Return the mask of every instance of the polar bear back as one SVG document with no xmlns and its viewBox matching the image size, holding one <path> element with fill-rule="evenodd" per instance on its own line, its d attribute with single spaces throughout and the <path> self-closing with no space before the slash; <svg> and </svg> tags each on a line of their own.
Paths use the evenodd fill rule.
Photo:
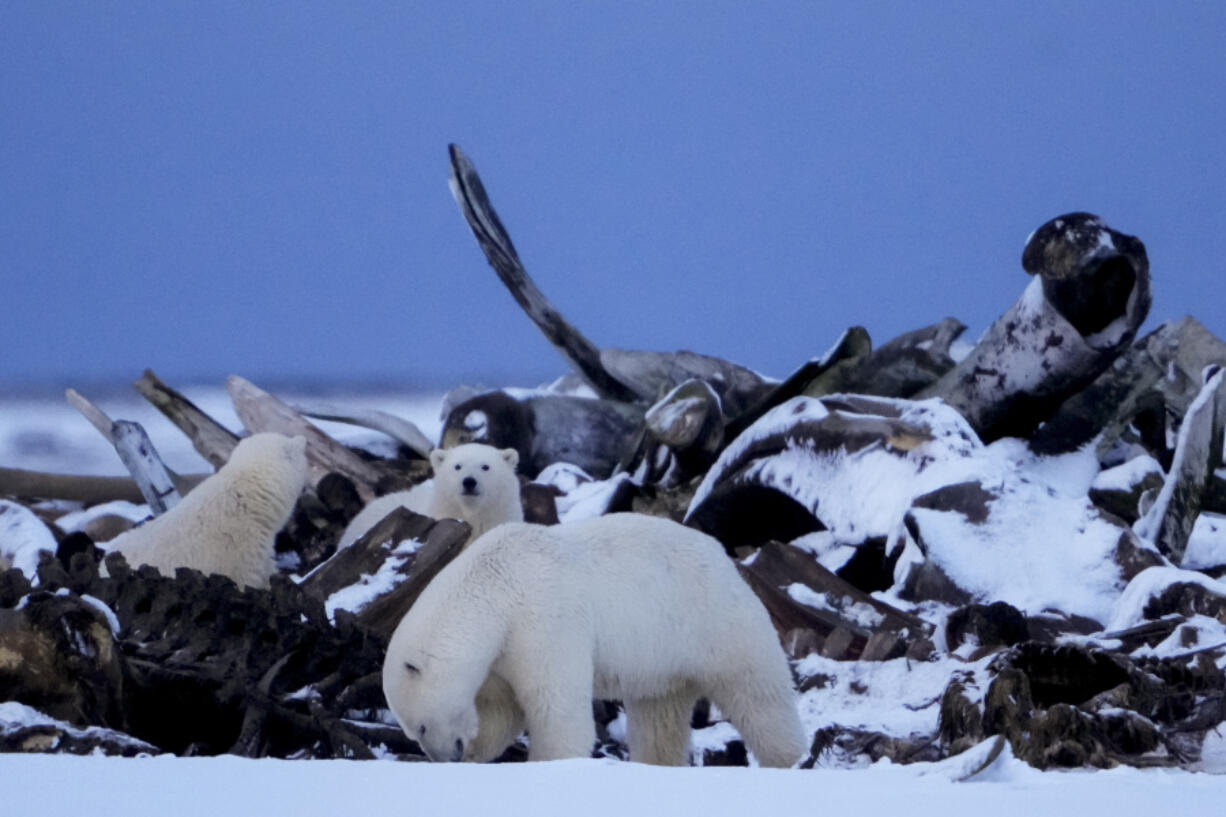
<svg viewBox="0 0 1226 817">
<path fill-rule="evenodd" d="M 287 521 L 306 482 L 307 468 L 304 438 L 264 432 L 241 440 L 224 466 L 186 495 L 178 505 L 161 515 L 112 539 L 106 549 L 120 551 L 131 566 L 151 565 L 165 575 L 173 575 L 175 568 L 185 567 L 228 576 L 238 584 L 266 588 L 274 571 L 274 537 Z"/>
<path fill-rule="evenodd" d="M 514 583 L 514 609 L 500 615 L 511 625 L 510 639 L 527 630 L 535 640 L 552 627 L 569 639 L 581 632 L 591 633 L 597 697 L 633 697 L 655 694 L 666 679 L 705 677 L 713 666 L 738 665 L 747 661 L 778 665 L 781 673 L 787 672 L 769 616 L 714 538 L 666 519 L 625 512 L 549 527 L 519 523 L 500 526 L 474 542 L 455 562 L 465 559 L 447 579 L 467 587 L 458 591 L 438 586 L 440 596 L 470 596 L 484 588 L 497 587 L 492 600 L 506 602 L 505 584 Z"/>
</svg>

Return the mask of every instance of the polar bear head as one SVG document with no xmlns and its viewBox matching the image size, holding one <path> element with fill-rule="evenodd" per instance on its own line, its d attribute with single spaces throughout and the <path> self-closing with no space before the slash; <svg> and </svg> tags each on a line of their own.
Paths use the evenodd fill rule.
<svg viewBox="0 0 1226 817">
<path fill-rule="evenodd" d="M 465 757 L 465 750 L 476 739 L 479 729 L 479 718 L 475 702 L 474 690 L 460 691 L 467 686 L 457 677 L 455 663 L 420 648 L 416 634 L 400 627 L 393 637 L 383 669 L 383 687 L 390 708 L 406 735 L 415 740 L 431 761 L 462 761 Z"/>
<path fill-rule="evenodd" d="M 519 482 L 515 472 L 519 456 L 515 449 L 498 449 L 481 443 L 470 443 L 453 447 L 432 450 L 430 457 L 436 492 L 471 513 L 482 507 L 498 507 L 510 502 L 519 503 Z"/>
<path fill-rule="evenodd" d="M 224 484 L 238 487 L 258 495 L 258 501 L 253 506 L 272 516 L 289 515 L 306 482 L 308 469 L 305 438 L 301 436 L 290 437 L 279 433 L 261 432 L 240 440 L 218 474 L 225 474 Z M 278 527 L 285 522 L 284 516 L 278 523 Z"/>
<path fill-rule="evenodd" d="M 290 475 L 301 475 L 304 479 L 307 470 L 306 447 L 306 438 L 301 436 L 290 437 L 279 433 L 269 432 L 261 432 L 239 440 L 224 467 L 233 470 L 240 470 L 253 465 L 275 465 L 283 468 Z"/>
</svg>

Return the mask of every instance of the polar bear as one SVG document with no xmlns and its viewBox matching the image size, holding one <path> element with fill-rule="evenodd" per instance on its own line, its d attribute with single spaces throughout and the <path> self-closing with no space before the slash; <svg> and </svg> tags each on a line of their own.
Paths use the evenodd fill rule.
<svg viewBox="0 0 1226 817">
<path fill-rule="evenodd" d="M 595 740 L 592 698 L 621 699 L 626 707 L 630 760 L 663 765 L 687 764 L 692 710 L 697 698 L 708 697 L 730 720 L 763 766 L 788 767 L 798 761 L 806 750 L 790 669 L 767 612 L 714 538 L 666 519 L 624 512 L 550 527 L 520 523 L 504 524 L 474 542 L 436 576 L 396 628 L 383 665 L 383 688 L 398 723 L 432 760 L 486 761 L 495 758 L 527 726 L 530 761 L 590 756 Z"/>
<path fill-rule="evenodd" d="M 435 478 L 410 490 L 391 493 L 371 501 L 351 521 L 340 538 L 338 548 L 348 547 L 399 506 L 436 519 L 451 518 L 463 520 L 471 526 L 470 543 L 495 526 L 510 521 L 522 521 L 524 517 L 516 468 L 519 456 L 515 449 L 498 449 L 481 443 L 471 443 L 448 448 L 434 449 L 429 456 Z"/>
<path fill-rule="evenodd" d="M 107 544 L 107 551 L 120 551 L 132 567 L 147 563 L 169 576 L 180 566 L 227 576 L 239 584 L 266 589 L 274 572 L 274 536 L 286 524 L 307 481 L 306 439 L 273 433 L 258 433 L 239 441 L 225 464 L 166 513 L 117 536 Z"/>
</svg>

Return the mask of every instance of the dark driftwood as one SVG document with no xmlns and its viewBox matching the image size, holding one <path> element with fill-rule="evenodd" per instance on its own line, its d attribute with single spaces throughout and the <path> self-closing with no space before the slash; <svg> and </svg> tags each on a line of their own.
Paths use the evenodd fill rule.
<svg viewBox="0 0 1226 817">
<path fill-rule="evenodd" d="M 153 371 L 147 369 L 139 380 L 134 382 L 135 389 L 177 426 L 189 439 L 198 453 L 215 468 L 220 468 L 228 459 L 239 438 L 157 377 Z"/>
<path fill-rule="evenodd" d="M 137 484 L 129 477 L 112 477 L 58 474 L 0 467 L 0 496 L 8 496 L 77 501 L 89 506 L 115 500 L 121 500 L 142 504 L 145 500 Z M 207 474 L 175 475 L 174 481 L 181 494 L 185 494 L 206 478 Z"/>
<path fill-rule="evenodd" d="M 417 539 L 425 535 L 436 522 L 432 519 L 412 512 L 399 506 L 350 546 L 342 549 L 306 576 L 299 585 L 303 591 L 323 602 L 335 593 L 360 581 L 362 577 L 377 573 L 390 554 L 392 545 L 405 540 Z M 402 565 L 398 572 L 407 574 L 415 558 Z"/>
<path fill-rule="evenodd" d="M 570 361 L 577 371 L 601 396 L 614 400 L 635 401 L 636 394 L 608 373 L 601 362 L 598 348 L 563 317 L 538 288 L 528 274 L 492 205 L 473 165 L 454 143 L 449 148 L 452 171 L 451 184 L 453 194 L 488 261 L 515 299 L 551 343 Z"/>
<path fill-rule="evenodd" d="M 395 589 L 373 601 L 361 610 L 355 617 L 357 624 L 375 634 L 382 639 L 389 639 L 402 618 L 431 580 L 462 550 L 472 530 L 466 523 L 457 520 L 443 519 L 436 522 L 425 534 L 425 540 L 415 556 L 406 580 L 397 585 Z"/>
<path fill-rule="evenodd" d="M 328 473 L 337 472 L 352 480 L 363 500 L 368 501 L 374 497 L 376 484 L 385 477 L 394 475 L 387 469 L 375 463 L 368 462 L 324 433 L 284 402 L 239 376 L 233 375 L 227 379 L 227 387 L 240 420 L 252 432 L 272 431 L 291 436 L 304 436 L 307 441 L 307 453 L 311 484 L 314 485 Z"/>
<path fill-rule="evenodd" d="M 965 325 L 953 318 L 946 318 L 939 323 L 903 334 L 874 350 L 863 363 L 850 369 L 837 387 L 831 389 L 831 393 L 838 391 L 891 397 L 908 398 L 934 383 L 955 366 L 950 353 L 951 344 L 966 330 Z"/>
<path fill-rule="evenodd" d="M 169 471 L 164 464 L 143 428 L 139 424 L 128 421 L 113 421 L 102 411 L 73 389 L 67 389 L 66 394 L 67 401 L 80 411 L 115 448 L 117 453 L 136 483 L 144 500 L 149 506 L 154 515 L 159 515 L 178 504 L 181 498 Z"/>
<path fill-rule="evenodd" d="M 1050 221 L 1038 229 L 1027 244 L 1022 261 L 1025 271 L 1036 276 L 1016 304 L 991 327 L 972 352 L 936 383 L 920 392 L 918 397 L 941 397 L 965 417 L 986 443 L 1004 436 L 1027 437 L 1068 398 L 1093 382 L 1134 338 L 1151 304 L 1149 266 L 1142 241 L 1111 229 L 1097 216 L 1075 212 Z"/>
<path fill-rule="evenodd" d="M 908 642 L 929 637 L 933 628 L 921 619 L 877 600 L 850 584 L 821 565 L 809 554 L 779 542 L 772 542 L 764 546 L 749 565 L 740 565 L 741 572 L 763 602 L 781 636 L 789 635 L 784 644 L 795 643 L 803 647 L 813 646 L 797 638 L 796 631 L 810 630 L 814 635 L 822 655 L 838 660 L 879 660 L 897 657 L 905 653 Z M 819 609 L 799 603 L 788 595 L 786 588 L 793 583 L 802 584 L 827 600 L 831 609 Z M 852 611 L 851 607 L 868 608 L 881 618 L 875 626 L 865 626 Z"/>
</svg>

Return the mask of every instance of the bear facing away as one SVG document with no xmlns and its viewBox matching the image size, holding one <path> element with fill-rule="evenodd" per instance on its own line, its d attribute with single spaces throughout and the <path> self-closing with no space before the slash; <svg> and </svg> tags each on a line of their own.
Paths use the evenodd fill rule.
<svg viewBox="0 0 1226 817">
<path fill-rule="evenodd" d="M 592 698 L 621 699 L 625 706 L 630 760 L 665 765 L 687 764 L 692 710 L 697 698 L 708 697 L 730 720 L 763 766 L 791 767 L 806 750 L 789 666 L 767 612 L 714 538 L 666 519 L 627 513 L 549 527 L 518 523 L 502 525 L 470 545 L 430 583 L 394 631 L 383 669 L 383 690 L 398 722 L 432 760 L 488 761 L 496 757 L 527 726 L 530 761 L 590 756 L 595 740 Z"/>
<path fill-rule="evenodd" d="M 469 543 L 502 522 L 524 520 L 517 469 L 518 455 L 515 449 L 498 449 L 478 442 L 447 448 L 435 448 L 430 455 L 434 478 L 409 490 L 392 493 L 372 500 L 351 521 L 340 538 L 338 548 L 348 547 L 399 506 L 435 519 L 452 518 L 467 522 L 472 528 Z"/>
<path fill-rule="evenodd" d="M 161 515 L 110 540 L 107 551 L 119 550 L 133 568 L 146 563 L 171 576 L 179 566 L 227 576 L 239 584 L 266 589 L 275 570 L 274 537 L 288 520 L 305 485 L 307 476 L 306 439 L 273 433 L 258 433 L 239 441 L 226 464 L 186 495 L 178 505 Z"/>
</svg>

